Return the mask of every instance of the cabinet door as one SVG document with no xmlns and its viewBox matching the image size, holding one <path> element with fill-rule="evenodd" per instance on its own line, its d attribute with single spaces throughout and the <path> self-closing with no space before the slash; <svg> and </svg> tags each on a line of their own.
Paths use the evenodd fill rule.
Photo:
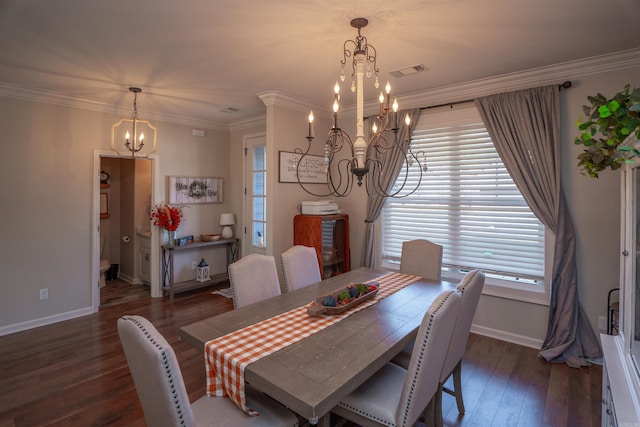
<svg viewBox="0 0 640 427">
<path fill-rule="evenodd" d="M 626 341 L 630 343 L 632 360 L 634 361 L 636 368 L 640 370 L 640 269 L 638 269 L 638 262 L 640 255 L 640 247 L 638 239 L 640 239 L 640 165 L 634 163 L 633 166 L 626 167 L 624 171 L 622 210 L 622 234 L 621 238 L 623 243 L 622 254 L 622 287 L 620 294 L 622 316 L 621 320 L 622 332 Z"/>
<path fill-rule="evenodd" d="M 338 274 L 348 271 L 347 258 L 348 258 L 347 249 L 345 244 L 348 231 L 346 222 L 343 217 L 342 219 L 331 219 L 323 220 L 321 225 L 322 229 L 321 233 L 322 239 L 322 256 L 323 260 L 322 265 L 322 274 L 323 278 L 333 277 Z"/>
<path fill-rule="evenodd" d="M 150 275 L 151 269 L 151 252 L 150 248 L 140 247 L 139 250 L 139 278 L 144 282 L 148 284 L 151 283 L 151 279 Z"/>
</svg>

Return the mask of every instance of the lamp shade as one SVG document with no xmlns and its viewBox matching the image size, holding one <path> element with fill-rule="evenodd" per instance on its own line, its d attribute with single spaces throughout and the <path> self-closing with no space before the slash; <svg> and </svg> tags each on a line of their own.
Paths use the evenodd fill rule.
<svg viewBox="0 0 640 427">
<path fill-rule="evenodd" d="M 234 214 L 232 213 L 224 213 L 220 215 L 220 225 L 225 226 L 230 225 L 234 225 L 235 223 Z"/>
<path fill-rule="evenodd" d="M 235 224 L 234 213 L 224 213 L 220 215 L 220 225 L 223 226 L 222 235 L 223 239 L 231 239 L 233 236 L 233 231 L 230 226 Z"/>
</svg>

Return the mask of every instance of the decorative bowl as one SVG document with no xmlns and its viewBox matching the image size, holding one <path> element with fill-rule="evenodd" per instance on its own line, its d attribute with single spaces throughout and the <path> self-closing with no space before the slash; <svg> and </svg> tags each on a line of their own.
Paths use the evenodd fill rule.
<svg viewBox="0 0 640 427">
<path fill-rule="evenodd" d="M 366 294 L 361 294 L 354 298 L 349 299 L 348 302 L 341 305 L 339 304 L 335 306 L 324 306 L 324 298 L 330 295 L 326 295 L 316 298 L 307 309 L 308 314 L 311 316 L 319 316 L 323 314 L 330 315 L 337 315 L 342 313 L 357 305 L 358 305 L 374 297 L 378 293 L 379 287 L 379 282 L 370 282 L 366 284 L 369 290 Z M 355 284 L 351 284 L 346 287 L 333 292 L 329 294 L 335 298 L 344 291 L 348 291 L 352 287 L 356 286 Z"/>
<path fill-rule="evenodd" d="M 201 234 L 201 241 L 206 242 L 216 241 L 220 239 L 221 238 L 221 234 Z"/>
</svg>

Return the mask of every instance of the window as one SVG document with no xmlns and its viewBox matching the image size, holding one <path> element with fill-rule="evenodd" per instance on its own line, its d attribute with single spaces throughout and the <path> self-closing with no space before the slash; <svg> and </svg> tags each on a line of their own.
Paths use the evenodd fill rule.
<svg viewBox="0 0 640 427">
<path fill-rule="evenodd" d="M 252 253 L 265 254 L 268 243 L 267 238 L 268 228 L 266 210 L 267 195 L 266 190 L 266 168 L 267 162 L 266 137 L 262 134 L 244 136 L 245 158 L 244 170 L 245 176 L 245 194 L 243 212 L 245 225 L 244 230 L 245 237 L 242 249 L 244 255 Z"/>
<path fill-rule="evenodd" d="M 487 282 L 537 292 L 544 292 L 545 262 L 545 227 L 530 210 L 499 157 L 476 109 L 471 103 L 422 112 L 412 138 L 412 150 L 425 152 L 428 169 L 420 187 L 414 194 L 404 198 L 386 200 L 382 215 L 382 265 L 388 267 L 399 266 L 403 241 L 421 238 L 443 245 L 443 277 L 459 278 L 467 271 L 478 267 L 487 274 Z"/>
<path fill-rule="evenodd" d="M 265 238 L 266 218 L 266 166 L 266 146 L 253 147 L 253 172 L 252 189 L 251 193 L 252 197 L 252 211 L 253 215 L 252 222 L 252 245 L 261 249 L 266 246 Z"/>
</svg>

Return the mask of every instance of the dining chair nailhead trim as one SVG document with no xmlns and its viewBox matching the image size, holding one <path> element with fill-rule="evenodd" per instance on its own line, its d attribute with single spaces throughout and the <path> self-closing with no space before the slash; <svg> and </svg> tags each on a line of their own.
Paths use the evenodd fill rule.
<svg viewBox="0 0 640 427">
<path fill-rule="evenodd" d="M 443 298 L 430 316 L 427 328 L 426 339 L 422 341 L 418 358 L 417 363 L 416 371 L 420 370 L 423 362 L 423 358 L 431 335 L 434 319 L 437 314 L 442 308 L 447 300 L 453 296 L 453 292 L 450 292 Z M 410 406 L 414 396 L 414 392 L 416 385 L 416 380 L 415 376 L 411 380 L 411 385 L 409 394 L 407 398 L 407 404 L 404 412 L 402 425 L 406 426 L 408 422 L 408 409 Z"/>
<path fill-rule="evenodd" d="M 161 353 L 160 353 L 170 387 L 171 391 L 171 395 L 177 415 L 180 420 L 180 425 L 185 426 L 185 423 L 183 409 L 180 403 L 179 397 L 176 389 L 174 383 L 173 375 L 165 348 L 156 340 L 151 332 L 146 329 L 144 325 L 134 318 L 125 316 L 124 319 L 130 321 L 139 328 L 144 335 Z"/>
<path fill-rule="evenodd" d="M 387 421 L 375 416 L 374 415 L 347 404 L 344 404 L 340 403 L 340 407 L 341 406 L 352 411 L 353 412 L 363 416 L 384 425 L 390 427 L 396 427 L 395 423 L 388 423 Z"/>
<path fill-rule="evenodd" d="M 426 340 L 422 342 L 417 363 L 417 370 L 419 370 L 422 364 L 427 344 L 431 335 L 431 331 L 433 326 L 434 318 L 444 304 L 454 293 L 450 291 L 442 300 L 430 316 L 427 327 Z M 390 424 L 385 420 L 383 420 L 369 413 L 347 404 L 339 403 L 339 405 L 356 413 L 386 426 L 391 427 L 396 427 L 396 424 Z M 414 376 L 410 385 L 410 391 L 405 411 L 403 415 L 403 421 L 402 425 L 406 427 L 408 420 L 408 415 L 407 410 L 411 403 L 416 385 L 415 376 Z"/>
</svg>

